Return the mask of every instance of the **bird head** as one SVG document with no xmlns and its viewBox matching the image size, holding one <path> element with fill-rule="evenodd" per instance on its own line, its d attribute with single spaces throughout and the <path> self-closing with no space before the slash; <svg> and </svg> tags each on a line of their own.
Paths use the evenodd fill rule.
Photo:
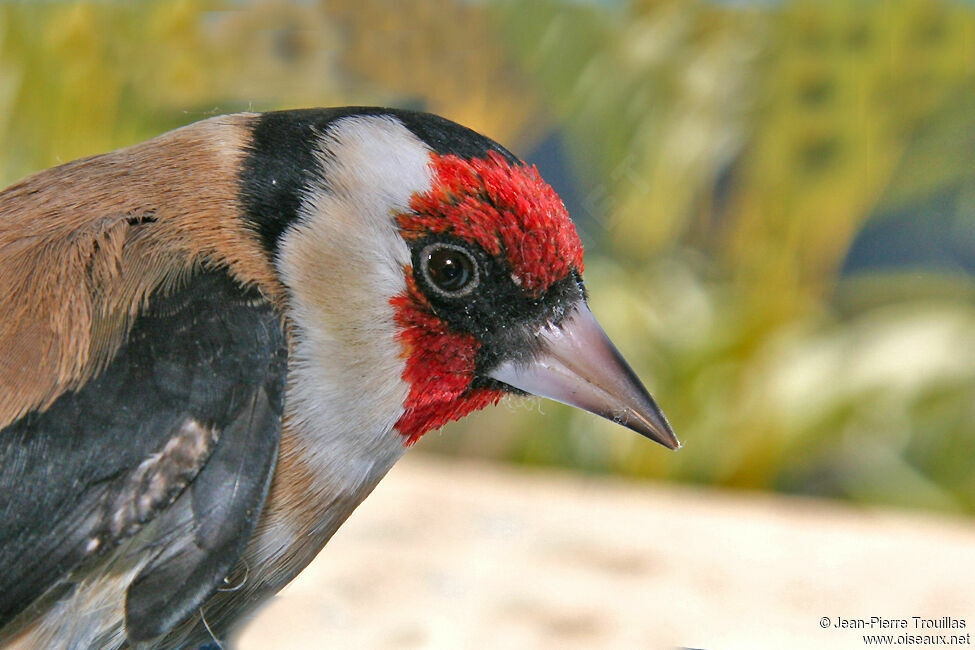
<svg viewBox="0 0 975 650">
<path fill-rule="evenodd" d="M 561 200 L 533 166 L 526 165 L 500 145 L 464 127 L 432 115 L 385 109 L 348 109 L 352 114 L 333 116 L 316 127 L 315 171 L 297 225 L 283 235 L 277 261 L 288 286 L 309 289 L 306 298 L 296 295 L 297 320 L 318 339 L 318 357 L 348 354 L 345 367 L 364 369 L 357 386 L 374 367 L 384 365 L 399 375 L 404 389 L 393 427 L 411 444 L 427 432 L 512 394 L 533 394 L 576 406 L 617 422 L 673 449 L 680 446 L 669 424 L 646 389 L 600 327 L 587 306 L 583 278 L 583 246 Z M 380 351 L 392 339 L 398 366 Z M 340 323 L 321 325 L 337 313 L 344 314 Z M 362 389 L 373 395 L 384 393 L 375 386 Z M 319 310 L 306 308 L 316 301 L 327 303 Z"/>
<path fill-rule="evenodd" d="M 396 215 L 399 228 L 411 251 L 411 264 L 404 269 L 407 289 L 392 300 L 407 358 L 405 377 L 411 386 L 406 409 L 396 427 L 413 442 L 424 432 L 498 400 L 508 392 L 525 392 L 547 397 L 609 417 L 673 448 L 678 442 L 656 404 L 600 328 L 587 307 L 583 280 L 583 246 L 561 200 L 533 167 L 493 149 L 476 158 L 431 154 L 432 189 L 412 196 L 409 211 Z"/>
</svg>

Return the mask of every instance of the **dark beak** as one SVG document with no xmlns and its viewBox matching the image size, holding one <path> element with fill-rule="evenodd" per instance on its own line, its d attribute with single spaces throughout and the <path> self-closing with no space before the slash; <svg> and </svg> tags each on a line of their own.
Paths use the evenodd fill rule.
<svg viewBox="0 0 975 650">
<path fill-rule="evenodd" d="M 580 301 L 557 326 L 548 325 L 537 334 L 542 347 L 531 361 L 506 361 L 488 374 L 494 379 L 529 393 L 577 407 L 614 421 L 672 449 L 677 449 L 681 446 L 666 418 L 647 390 L 604 332 L 584 302 Z"/>
</svg>

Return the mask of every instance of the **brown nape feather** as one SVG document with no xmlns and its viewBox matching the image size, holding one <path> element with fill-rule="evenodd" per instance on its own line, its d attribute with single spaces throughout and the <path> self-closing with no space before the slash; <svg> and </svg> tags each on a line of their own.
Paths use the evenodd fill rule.
<svg viewBox="0 0 975 650">
<path fill-rule="evenodd" d="M 48 407 L 63 391 L 78 387 L 108 362 L 124 340 L 133 317 L 154 290 L 172 285 L 200 264 L 226 266 L 242 283 L 255 284 L 275 302 L 283 301 L 283 290 L 255 235 L 245 229 L 240 217 L 238 172 L 255 116 L 240 114 L 198 122 L 132 147 L 66 164 L 31 176 L 0 192 L 0 429 L 32 409 Z"/>
</svg>

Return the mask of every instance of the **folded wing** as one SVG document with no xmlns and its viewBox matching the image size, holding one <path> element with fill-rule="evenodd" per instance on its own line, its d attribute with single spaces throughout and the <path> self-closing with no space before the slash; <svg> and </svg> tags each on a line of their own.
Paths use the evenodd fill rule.
<svg viewBox="0 0 975 650">
<path fill-rule="evenodd" d="M 72 589 L 72 574 L 138 535 L 146 537 L 146 561 L 126 595 L 126 630 L 130 640 L 148 639 L 168 631 L 194 611 L 214 591 L 236 563 L 256 524 L 274 467 L 280 435 L 287 350 L 280 313 L 257 289 L 242 286 L 224 270 L 198 269 L 173 288 L 159 288 L 135 316 L 126 340 L 109 362 L 81 386 L 59 395 L 47 409 L 33 410 L 0 430 L 0 628 L 51 589 Z"/>
</svg>

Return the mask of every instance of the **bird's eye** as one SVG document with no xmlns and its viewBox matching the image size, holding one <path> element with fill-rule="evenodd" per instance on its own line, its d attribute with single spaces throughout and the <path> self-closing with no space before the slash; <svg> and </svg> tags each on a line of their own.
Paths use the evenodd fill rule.
<svg viewBox="0 0 975 650">
<path fill-rule="evenodd" d="M 432 286 L 447 297 L 460 297 L 468 294 L 477 286 L 479 279 L 477 267 L 469 252 L 460 246 L 443 243 L 437 243 L 426 246 L 421 255 L 421 269 L 425 277 Z"/>
</svg>

